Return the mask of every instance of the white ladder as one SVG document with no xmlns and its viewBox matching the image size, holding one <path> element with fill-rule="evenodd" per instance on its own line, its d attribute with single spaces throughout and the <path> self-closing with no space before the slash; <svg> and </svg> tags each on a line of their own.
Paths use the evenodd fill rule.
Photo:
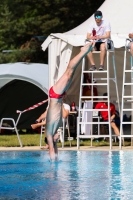
<svg viewBox="0 0 133 200">
<path fill-rule="evenodd" d="M 41 127 L 40 140 L 40 147 L 42 147 L 42 135 L 44 135 L 45 131 L 45 125 L 42 125 Z"/>
<path fill-rule="evenodd" d="M 116 89 L 117 100 L 119 112 L 120 112 L 120 107 L 118 90 L 116 73 L 115 60 L 114 53 L 114 49 L 113 42 L 111 39 L 112 48 L 110 49 L 106 48 L 107 50 L 107 69 L 103 71 L 93 71 L 85 70 L 85 57 L 82 62 L 81 82 L 80 86 L 79 105 L 79 111 L 77 119 L 77 149 L 79 149 L 80 143 L 80 139 L 87 138 L 91 138 L 91 146 L 92 144 L 92 138 L 100 138 L 109 137 L 110 139 L 110 150 L 112 147 L 112 133 L 111 126 L 109 122 L 94 122 L 90 121 L 91 122 L 85 121 L 87 122 L 81 122 L 82 118 L 82 112 L 84 111 L 88 112 L 99 111 L 108 111 L 109 115 L 109 120 L 110 122 L 110 106 L 107 107 L 109 108 L 107 109 L 82 109 L 82 99 L 91 98 L 92 102 L 99 102 L 103 101 L 102 99 L 106 97 L 102 96 L 93 96 L 93 88 L 92 91 L 91 96 L 82 96 L 82 90 L 84 85 L 88 85 L 91 86 L 92 89 L 94 85 L 95 86 L 106 87 L 105 91 L 103 91 L 108 93 L 107 99 L 108 105 L 111 105 L 110 104 L 109 98 L 110 100 L 110 80 L 111 80 L 115 83 Z M 82 124 L 92 124 L 90 125 L 97 124 L 108 124 L 109 128 L 109 135 L 93 135 L 91 130 L 91 134 L 89 135 L 81 135 L 80 133 L 80 129 Z M 83 81 L 83 77 L 85 73 L 91 73 L 92 81 L 91 81 L 92 83 L 88 83 L 84 84 Z M 109 71 L 109 64 L 110 54 L 112 57 L 112 62 L 114 74 L 114 78 L 110 78 Z M 97 81 L 102 81 L 102 84 L 101 82 L 93 83 L 93 82 L 94 77 Z M 93 53 L 100 53 L 100 51 L 93 51 Z M 96 98 L 101 99 L 99 100 L 93 100 Z M 93 76 L 97 74 L 97 78 Z M 101 78 L 104 74 L 105 78 Z"/>
<path fill-rule="evenodd" d="M 121 110 L 121 120 L 120 133 L 120 137 L 124 142 L 124 138 L 133 138 L 133 134 L 127 135 L 128 134 L 124 135 L 123 132 L 123 125 L 130 124 L 132 127 L 133 121 L 129 122 L 124 122 L 123 119 L 123 114 L 126 112 L 131 113 L 131 117 L 132 115 L 133 109 L 132 105 L 133 101 L 133 91 L 132 93 L 133 85 L 133 59 L 131 55 L 130 56 L 130 66 L 128 70 L 127 67 L 127 56 L 130 52 L 129 46 L 128 42 L 129 44 L 132 40 L 128 38 L 126 40 L 125 47 L 124 58 L 123 75 L 122 91 L 122 95 Z M 131 79 L 130 82 L 126 82 L 129 81 L 129 74 Z M 126 103 L 128 104 L 127 109 L 126 107 Z M 126 91 L 130 91 L 130 95 L 129 92 Z M 122 144 L 119 145 L 122 146 Z M 128 79 L 127 77 L 128 75 Z"/>
</svg>

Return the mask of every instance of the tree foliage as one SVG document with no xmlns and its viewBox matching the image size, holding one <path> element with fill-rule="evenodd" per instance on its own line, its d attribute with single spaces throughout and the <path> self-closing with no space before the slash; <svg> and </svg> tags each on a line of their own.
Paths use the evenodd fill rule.
<svg viewBox="0 0 133 200">
<path fill-rule="evenodd" d="M 96 1 L 92 0 L 83 0 L 85 1 L 78 0 L 74 1 L 70 0 L 4 0 L 0 0 L 0 51 L 7 49 L 18 49 L 23 44 L 28 41 L 34 36 L 48 35 L 51 33 L 62 33 L 70 30 L 74 28 L 82 23 L 92 15 L 99 7 L 105 0 L 100 0 Z"/>
</svg>

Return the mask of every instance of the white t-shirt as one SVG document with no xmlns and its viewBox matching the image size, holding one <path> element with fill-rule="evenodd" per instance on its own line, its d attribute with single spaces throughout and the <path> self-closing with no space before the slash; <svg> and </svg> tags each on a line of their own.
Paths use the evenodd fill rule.
<svg viewBox="0 0 133 200">
<path fill-rule="evenodd" d="M 64 108 L 70 112 L 70 106 L 67 104 L 63 103 Z"/>
<path fill-rule="evenodd" d="M 133 26 L 130 32 L 132 35 L 133 33 Z"/>
<path fill-rule="evenodd" d="M 102 20 L 101 26 L 100 24 L 99 27 L 95 21 L 91 23 L 89 27 L 87 32 L 90 33 L 92 33 L 93 27 L 96 31 L 96 35 L 99 36 L 105 35 L 106 32 L 111 32 L 111 27 L 109 22 Z M 100 39 L 101 42 L 104 42 L 108 39 Z"/>
</svg>

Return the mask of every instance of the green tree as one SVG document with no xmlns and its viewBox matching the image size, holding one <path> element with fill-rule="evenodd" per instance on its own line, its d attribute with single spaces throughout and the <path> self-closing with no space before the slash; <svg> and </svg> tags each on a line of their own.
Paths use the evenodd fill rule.
<svg viewBox="0 0 133 200">
<path fill-rule="evenodd" d="M 82 23 L 90 17 L 99 7 L 105 0 L 93 1 L 95 0 L 85 0 L 83 1 L 79 0 L 75 1 L 67 0 L 13 0 L 5 0 L 4 2 L 1 0 L 0 1 L 0 51 L 7 49 L 20 49 L 21 45 L 28 41 L 34 36 L 38 36 L 47 35 L 47 36 L 51 33 L 62 33 L 70 30 L 74 28 Z"/>
</svg>

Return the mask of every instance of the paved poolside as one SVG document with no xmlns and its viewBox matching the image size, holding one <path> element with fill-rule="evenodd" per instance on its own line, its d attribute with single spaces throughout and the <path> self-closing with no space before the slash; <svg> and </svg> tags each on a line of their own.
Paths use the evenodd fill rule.
<svg viewBox="0 0 133 200">
<path fill-rule="evenodd" d="M 112 151 L 127 150 L 133 150 L 133 146 L 122 146 L 121 150 L 119 147 L 120 146 L 113 146 L 111 150 L 109 146 L 98 146 L 100 147 L 91 146 L 93 147 L 89 146 L 80 146 L 80 147 L 78 150 L 76 146 L 75 147 L 69 147 L 59 148 L 58 147 L 59 151 L 65 150 L 76 151 L 74 150 L 78 151 L 77 150 L 81 151 L 85 150 L 86 151 Z M 0 147 L 0 151 L 48 151 L 45 149 L 40 149 L 40 146 L 26 146 L 24 147 Z"/>
</svg>

